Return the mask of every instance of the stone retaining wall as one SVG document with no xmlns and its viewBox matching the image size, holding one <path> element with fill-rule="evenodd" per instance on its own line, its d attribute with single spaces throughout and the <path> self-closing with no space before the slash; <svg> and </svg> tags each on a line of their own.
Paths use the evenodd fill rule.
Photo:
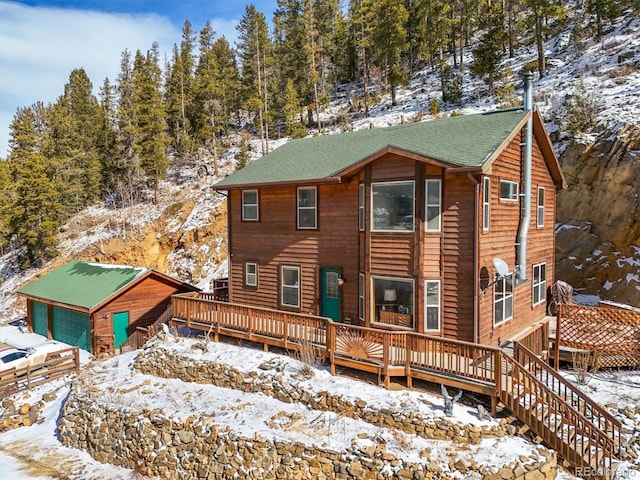
<svg viewBox="0 0 640 480">
<path fill-rule="evenodd" d="M 124 406 L 100 403 L 93 398 L 84 398 L 80 389 L 74 386 L 64 407 L 59 425 L 60 438 L 64 445 L 86 451 L 98 461 L 134 469 L 142 474 L 171 480 L 208 479 L 276 479 L 291 480 L 312 479 L 316 480 L 381 479 L 395 478 L 402 480 L 443 479 L 460 478 L 442 470 L 438 463 L 430 461 L 427 453 L 423 452 L 424 462 L 407 463 L 387 451 L 383 443 L 364 448 L 351 447 L 339 452 L 308 445 L 269 440 L 258 435 L 248 438 L 236 434 L 229 428 L 216 425 L 211 417 L 190 416 L 184 419 L 171 418 L 153 411 L 138 411 Z M 546 480 L 556 478 L 556 454 L 542 450 L 532 457 L 525 457 L 501 468 L 483 466 L 452 459 L 450 469 L 464 474 L 464 478 L 490 480 Z"/>
<path fill-rule="evenodd" d="M 422 415 L 402 410 L 380 409 L 370 405 L 363 399 L 352 401 L 325 391 L 313 394 L 301 388 L 299 384 L 289 381 L 280 373 L 270 373 L 260 374 L 254 371 L 244 373 L 226 364 L 197 360 L 189 356 L 177 354 L 169 349 L 157 346 L 143 350 L 138 356 L 135 368 L 142 373 L 163 378 L 173 378 L 188 382 L 210 384 L 220 387 L 267 395 L 285 403 L 299 402 L 315 410 L 328 411 L 351 418 L 360 419 L 375 426 L 396 429 L 430 439 L 449 440 L 477 444 L 484 438 L 503 437 L 517 430 L 505 421 L 489 426 L 483 426 L 455 423 L 440 417 L 425 419 Z"/>
<path fill-rule="evenodd" d="M 555 453 L 544 449 L 499 468 L 451 457 L 448 471 L 443 471 L 442 464 L 430 459 L 428 451 L 421 452 L 422 462 L 408 463 L 387 450 L 385 444 L 371 439 L 372 446 L 360 447 L 355 444 L 340 451 L 302 444 L 267 439 L 258 435 L 248 438 L 239 435 L 230 428 L 214 424 L 214 417 L 194 415 L 184 418 L 173 418 L 154 410 L 148 411 L 96 400 L 81 382 L 77 382 L 72 388 L 62 412 L 59 428 L 61 441 L 67 446 L 84 450 L 99 461 L 134 469 L 145 475 L 171 479 L 281 479 L 285 480 L 318 479 L 442 479 L 457 478 L 495 480 L 548 480 L 556 477 L 557 458 Z M 195 360 L 154 344 L 139 353 L 135 368 L 145 374 L 236 389 L 247 392 L 260 392 L 286 403 L 300 402 L 314 409 L 361 419 L 374 425 L 418 435 L 426 438 L 475 443 L 483 438 L 509 435 L 515 428 L 505 423 L 489 426 L 461 425 L 442 418 L 425 419 L 420 415 L 408 412 L 374 408 L 362 400 L 351 401 L 327 392 L 310 393 L 278 373 L 244 373 L 225 364 Z"/>
</svg>

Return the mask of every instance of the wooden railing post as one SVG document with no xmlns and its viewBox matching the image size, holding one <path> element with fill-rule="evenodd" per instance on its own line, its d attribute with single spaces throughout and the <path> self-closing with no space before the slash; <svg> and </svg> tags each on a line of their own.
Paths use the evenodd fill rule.
<svg viewBox="0 0 640 480">
<path fill-rule="evenodd" d="M 563 304 L 561 302 L 558 306 L 558 310 L 556 318 L 556 335 L 554 343 L 554 349 L 555 347 L 554 356 L 554 368 L 557 372 L 559 369 L 560 346 L 562 315 Z"/>
</svg>

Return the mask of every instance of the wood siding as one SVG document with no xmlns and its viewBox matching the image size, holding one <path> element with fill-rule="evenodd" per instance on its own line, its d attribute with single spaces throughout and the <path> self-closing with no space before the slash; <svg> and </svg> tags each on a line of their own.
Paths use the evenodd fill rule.
<svg viewBox="0 0 640 480">
<path fill-rule="evenodd" d="M 475 193 L 475 183 L 465 174 L 447 174 L 444 181 L 443 210 L 443 245 L 442 252 L 443 274 L 442 293 L 443 315 L 442 323 L 444 336 L 465 341 L 473 341 L 474 331 L 473 318 L 474 306 L 473 302 L 474 292 L 473 280 L 474 276 L 473 254 L 474 244 L 474 225 L 475 213 L 473 200 Z"/>
<path fill-rule="evenodd" d="M 491 222 L 489 231 L 482 231 L 482 178 L 479 174 L 451 173 L 439 166 L 390 153 L 367 164 L 352 177 L 337 184 L 317 186 L 318 214 L 318 230 L 300 230 L 296 228 L 296 186 L 264 187 L 259 190 L 260 220 L 255 222 L 242 222 L 241 217 L 241 190 L 230 190 L 229 209 L 231 302 L 277 309 L 287 309 L 280 304 L 280 265 L 295 265 L 301 268 L 301 304 L 298 312 L 320 315 L 320 272 L 323 267 L 340 269 L 345 282 L 341 290 L 342 318 L 358 322 L 358 281 L 360 272 L 364 275 L 365 325 L 371 325 L 372 305 L 372 276 L 414 280 L 414 324 L 420 333 L 424 327 L 424 280 L 439 280 L 441 284 L 441 331 L 428 333 L 466 341 L 476 341 L 474 320 L 478 317 L 478 342 L 494 345 L 545 316 L 545 304 L 532 306 L 532 265 L 545 262 L 547 286 L 553 282 L 555 198 L 555 186 L 537 143 L 533 150 L 531 225 L 529 231 L 527 270 L 528 281 L 514 289 L 514 318 L 498 326 L 493 326 L 493 288 L 481 292 L 481 279 L 488 283 L 494 279 L 493 258 L 500 257 L 513 267 L 516 261 L 516 242 L 520 213 L 520 201 L 508 202 L 499 199 L 499 179 L 521 183 L 521 137 L 518 133 L 491 166 Z M 404 180 L 415 181 L 415 217 L 414 231 L 371 232 L 371 183 Z M 425 178 L 442 179 L 441 232 L 424 232 Z M 258 263 L 258 287 L 244 286 L 244 270 L 246 261 Z M 545 226 L 536 227 L 537 191 L 538 186 L 545 188 Z M 365 231 L 358 230 L 358 185 L 365 184 Z M 477 254 L 478 264 L 474 266 L 474 250 Z M 475 251 L 476 237 L 480 241 Z"/>
<path fill-rule="evenodd" d="M 163 278 L 155 275 L 151 274 L 122 293 L 92 313 L 93 326 L 92 330 L 93 344 L 99 339 L 103 340 L 113 336 L 113 313 L 128 312 L 129 322 L 128 335 L 138 327 L 146 327 L 155 321 L 166 309 L 171 302 L 171 295 L 189 292 L 194 290 L 175 283 L 170 282 Z"/>
<path fill-rule="evenodd" d="M 489 287 L 479 298 L 479 342 L 486 344 L 497 345 L 546 315 L 546 302 L 532 306 L 533 265 L 546 262 L 546 285 L 551 286 L 554 280 L 554 255 L 555 243 L 554 236 L 556 188 L 537 144 L 534 138 L 532 153 L 532 176 L 531 207 L 527 246 L 527 281 L 513 287 L 513 318 L 494 326 L 493 309 L 494 289 Z M 511 268 L 515 268 L 517 260 L 517 249 L 516 245 L 520 218 L 521 201 L 512 202 L 500 199 L 500 179 L 515 182 L 522 188 L 521 178 L 521 135 L 517 135 L 499 158 L 494 162 L 490 177 L 491 185 L 491 200 L 490 227 L 488 231 L 482 231 L 482 217 L 480 221 L 480 250 L 479 261 L 480 275 L 490 282 L 496 277 L 492 259 L 498 257 L 504 260 Z M 539 186 L 545 188 L 545 227 L 537 227 L 537 190 Z"/>
<path fill-rule="evenodd" d="M 338 185 L 321 185 L 317 186 L 318 228 L 313 230 L 296 229 L 296 217 L 297 193 L 296 187 L 268 188 L 260 189 L 260 218 L 258 222 L 244 222 L 240 220 L 241 204 L 241 191 L 230 191 L 229 201 L 231 205 L 229 219 L 233 237 L 230 268 L 231 282 L 230 301 L 237 303 L 245 303 L 270 308 L 287 309 L 280 304 L 280 279 L 279 270 L 281 265 L 299 266 L 301 271 L 300 312 L 319 315 L 320 268 L 335 268 L 340 270 L 346 281 L 341 290 L 342 316 L 357 319 L 358 291 L 358 180 L 354 177 L 349 182 Z M 244 270 L 246 261 L 258 263 L 258 287 L 244 287 Z"/>
</svg>

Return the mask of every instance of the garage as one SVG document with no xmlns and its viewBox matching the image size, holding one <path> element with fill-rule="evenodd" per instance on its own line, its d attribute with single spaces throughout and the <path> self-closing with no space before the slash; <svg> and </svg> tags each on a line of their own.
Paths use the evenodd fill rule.
<svg viewBox="0 0 640 480">
<path fill-rule="evenodd" d="M 197 287 L 150 268 L 72 260 L 19 289 L 17 293 L 27 299 L 27 324 L 33 332 L 91 352 L 97 355 L 119 353 L 119 348 L 138 327 L 147 327 L 163 315 L 169 307 L 172 295 L 200 291 Z"/>
</svg>

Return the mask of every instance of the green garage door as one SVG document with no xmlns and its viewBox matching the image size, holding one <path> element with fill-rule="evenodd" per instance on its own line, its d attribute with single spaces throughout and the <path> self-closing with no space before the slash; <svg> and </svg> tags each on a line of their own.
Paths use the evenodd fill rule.
<svg viewBox="0 0 640 480">
<path fill-rule="evenodd" d="M 47 305 L 43 303 L 33 301 L 33 328 L 34 332 L 48 338 L 48 326 L 47 309 Z"/>
<path fill-rule="evenodd" d="M 52 312 L 52 332 L 53 338 L 62 342 L 90 351 L 90 319 L 88 314 L 62 308 L 54 306 Z"/>
</svg>

